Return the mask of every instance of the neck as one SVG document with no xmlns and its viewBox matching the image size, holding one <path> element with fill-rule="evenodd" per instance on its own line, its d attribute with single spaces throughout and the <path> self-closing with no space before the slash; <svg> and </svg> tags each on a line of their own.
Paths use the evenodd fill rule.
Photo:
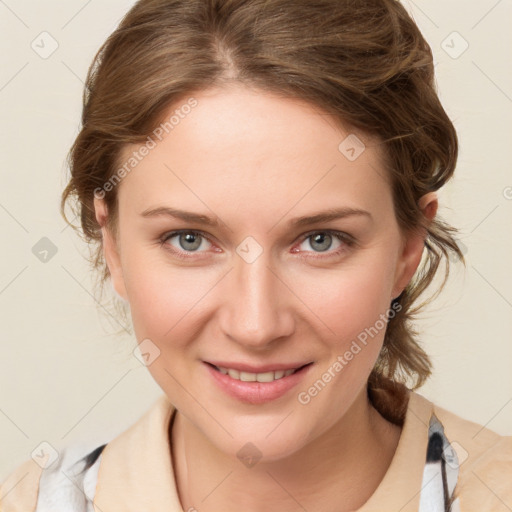
<svg viewBox="0 0 512 512">
<path fill-rule="evenodd" d="M 173 449 L 173 462 L 178 492 L 183 509 L 210 512 L 221 510 L 228 512 L 243 510 L 249 512 L 276 510 L 290 512 L 303 509 L 324 512 L 335 510 L 341 512 L 354 510 L 360 507 L 368 500 L 380 483 L 392 460 L 400 436 L 401 428 L 388 422 L 371 406 L 365 388 L 341 420 L 313 441 L 284 459 L 270 462 L 261 461 L 251 467 L 245 467 L 238 459 L 228 456 L 216 448 L 190 421 L 177 411 L 171 433 L 171 445 Z"/>
</svg>

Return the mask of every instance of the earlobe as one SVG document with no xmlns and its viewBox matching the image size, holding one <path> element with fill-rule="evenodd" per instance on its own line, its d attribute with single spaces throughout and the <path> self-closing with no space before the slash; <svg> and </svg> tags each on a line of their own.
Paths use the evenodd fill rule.
<svg viewBox="0 0 512 512">
<path fill-rule="evenodd" d="M 395 284 L 391 299 L 394 299 L 400 295 L 412 278 L 418 267 L 421 261 L 425 244 L 427 234 L 425 230 L 422 234 L 416 233 L 412 233 L 406 237 L 395 276 Z M 433 220 L 437 212 L 438 206 L 438 201 L 436 192 L 429 192 L 419 199 L 418 204 L 428 224 Z"/>
<path fill-rule="evenodd" d="M 94 202 L 96 220 L 101 227 L 102 235 L 102 240 L 103 254 L 110 273 L 111 284 L 114 291 L 121 299 L 128 301 L 122 270 L 119 252 L 116 241 L 113 235 L 107 226 L 108 211 L 104 201 L 95 197 Z"/>
</svg>

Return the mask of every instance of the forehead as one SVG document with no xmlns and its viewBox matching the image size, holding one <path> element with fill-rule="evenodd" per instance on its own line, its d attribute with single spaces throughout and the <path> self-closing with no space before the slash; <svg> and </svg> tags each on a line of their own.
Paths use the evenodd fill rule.
<svg viewBox="0 0 512 512">
<path fill-rule="evenodd" d="M 142 208 L 150 203 L 189 200 L 201 207 L 201 198 L 219 206 L 258 211 L 271 207 L 276 214 L 283 213 L 299 200 L 313 206 L 336 201 L 344 206 L 370 207 L 389 193 L 388 179 L 382 163 L 381 148 L 377 139 L 349 128 L 344 129 L 328 113 L 306 102 L 240 86 L 226 88 L 201 91 L 174 104 L 163 116 L 162 123 L 149 137 L 147 144 L 125 146 L 120 160 L 122 165 L 137 156 L 137 161 L 122 181 L 119 192 L 120 201 Z M 141 149 L 144 145 L 150 148 L 141 159 Z"/>
</svg>

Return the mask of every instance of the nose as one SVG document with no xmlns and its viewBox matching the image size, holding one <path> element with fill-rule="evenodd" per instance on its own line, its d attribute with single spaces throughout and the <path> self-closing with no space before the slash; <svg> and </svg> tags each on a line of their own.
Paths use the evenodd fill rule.
<svg viewBox="0 0 512 512">
<path fill-rule="evenodd" d="M 294 332 L 295 325 L 292 310 L 292 294 L 278 276 L 277 272 L 270 267 L 265 251 L 253 263 L 248 263 L 242 258 L 236 257 L 233 269 L 228 277 L 223 290 L 224 295 L 220 315 L 220 326 L 223 334 L 239 344 L 256 349 L 271 349 L 277 340 L 286 338 Z"/>
</svg>

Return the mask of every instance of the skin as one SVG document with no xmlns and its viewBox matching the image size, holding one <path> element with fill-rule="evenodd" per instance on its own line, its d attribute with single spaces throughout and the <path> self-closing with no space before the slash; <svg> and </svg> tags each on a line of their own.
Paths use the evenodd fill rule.
<svg viewBox="0 0 512 512">
<path fill-rule="evenodd" d="M 299 403 L 296 395 L 312 386 L 364 329 L 374 325 L 409 282 L 419 264 L 424 246 L 424 235 L 400 233 L 378 143 L 360 132 L 356 134 L 367 147 L 355 161 L 349 161 L 337 148 L 352 130 L 341 130 L 329 115 L 306 103 L 237 85 L 193 94 L 199 103 L 122 181 L 119 186 L 119 230 L 117 239 L 104 227 L 108 213 L 101 199 L 95 199 L 96 217 L 103 229 L 104 253 L 116 292 L 129 302 L 137 341 L 149 338 L 161 353 L 147 368 L 178 410 L 170 436 L 177 487 L 183 508 L 207 511 L 347 511 L 357 509 L 371 496 L 387 471 L 402 430 L 384 419 L 370 404 L 366 395 L 367 379 L 382 346 L 384 328 L 306 405 Z M 262 404 L 245 404 L 225 394 L 213 382 L 202 361 L 214 359 L 252 363 L 314 361 L 307 378 L 281 398 Z M 352 216 L 299 228 L 291 228 L 288 220 L 330 208 L 351 207 L 368 211 L 372 217 Z M 144 218 L 139 213 L 157 206 L 173 207 L 218 218 L 219 228 L 165 217 Z M 159 237 L 178 229 L 200 230 L 207 237 L 195 251 L 177 236 L 160 245 Z M 308 233 L 330 230 L 349 234 L 357 242 L 352 246 L 333 237 L 323 251 Z M 250 235 L 264 252 L 249 264 L 235 250 Z M 237 452 L 249 441 L 263 454 L 257 465 L 246 467 L 237 457 Z M 425 217 L 432 220 L 437 210 L 437 196 L 430 192 L 419 201 Z M 139 146 L 130 146 L 122 156 L 127 158 Z M 183 261 L 171 250 L 192 256 Z"/>
</svg>

